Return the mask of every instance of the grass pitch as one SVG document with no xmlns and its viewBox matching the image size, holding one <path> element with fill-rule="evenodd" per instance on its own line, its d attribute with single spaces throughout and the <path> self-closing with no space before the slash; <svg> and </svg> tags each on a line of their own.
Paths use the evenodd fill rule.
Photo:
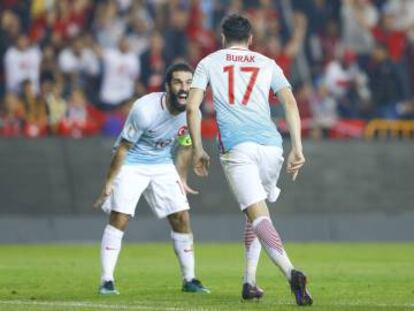
<svg viewBox="0 0 414 311">
<path fill-rule="evenodd" d="M 221 244 L 196 244 L 197 275 L 212 291 L 210 295 L 181 293 L 178 264 L 170 244 L 124 244 L 116 273 L 118 289 L 122 292 L 120 296 L 102 297 L 97 294 L 97 290 L 100 271 L 98 245 L 36 245 L 0 246 L 0 310 L 163 310 L 174 311 L 191 310 L 195 311 L 228 310 L 298 310 L 287 284 L 263 252 L 258 272 L 258 282 L 265 291 L 265 297 L 258 303 L 244 303 L 240 302 L 241 279 L 243 267 L 243 244 Z M 414 244 L 303 244 L 289 243 L 285 246 L 293 262 L 309 275 L 311 291 L 315 301 L 310 310 L 414 310 Z"/>
</svg>

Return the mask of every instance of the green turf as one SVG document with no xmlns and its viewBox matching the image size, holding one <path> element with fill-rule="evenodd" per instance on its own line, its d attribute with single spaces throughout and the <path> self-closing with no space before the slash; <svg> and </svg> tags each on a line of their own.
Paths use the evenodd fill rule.
<svg viewBox="0 0 414 311">
<path fill-rule="evenodd" d="M 117 272 L 117 285 L 122 295 L 115 297 L 101 297 L 97 295 L 99 272 L 99 245 L 82 245 L 0 246 L 0 310 L 195 310 L 298 310 L 286 282 L 263 253 L 258 272 L 258 280 L 261 287 L 265 289 L 265 296 L 260 303 L 240 303 L 241 276 L 243 265 L 243 249 L 241 244 L 196 244 L 197 275 L 212 291 L 211 295 L 180 293 L 179 268 L 169 244 L 125 244 L 120 259 Z M 414 244 L 303 244 L 289 243 L 286 247 L 293 262 L 309 275 L 311 290 L 315 300 L 312 310 L 414 310 Z"/>
</svg>

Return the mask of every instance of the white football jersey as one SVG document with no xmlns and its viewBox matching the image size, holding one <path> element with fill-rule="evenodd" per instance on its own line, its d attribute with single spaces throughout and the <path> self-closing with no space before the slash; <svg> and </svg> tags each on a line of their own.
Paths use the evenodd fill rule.
<svg viewBox="0 0 414 311">
<path fill-rule="evenodd" d="M 193 78 L 191 87 L 206 90 L 207 86 L 211 85 L 219 132 L 219 140 L 222 152 L 228 151 L 238 144 L 245 142 L 253 142 L 264 145 L 271 145 L 282 146 L 282 139 L 275 125 L 270 116 L 269 97 L 269 92 L 272 88 L 273 94 L 290 85 L 279 66 L 271 59 L 261 54 L 247 49 L 233 48 L 219 50 L 201 60 L 196 69 Z"/>
<path fill-rule="evenodd" d="M 135 101 L 130 111 L 123 129 L 115 144 L 115 149 L 119 144 L 120 140 L 124 139 L 134 144 L 127 154 L 124 164 L 151 164 L 170 163 L 173 161 L 172 154 L 172 149 L 178 137 L 188 135 L 186 116 L 185 112 L 175 115 L 171 114 L 165 104 L 165 97 L 167 95 L 163 92 L 155 92 L 144 96 Z"/>
<path fill-rule="evenodd" d="M 4 56 L 5 77 L 6 87 L 8 91 L 17 92 L 21 91 L 21 83 L 28 79 L 32 81 L 36 94 L 40 93 L 39 92 L 39 80 L 40 66 L 42 58 L 42 54 L 39 48 L 34 46 L 23 51 L 16 49 L 18 48 L 12 47 L 8 48 Z"/>
<path fill-rule="evenodd" d="M 123 53 L 116 49 L 105 49 L 103 52 L 103 60 L 104 68 L 100 93 L 100 100 L 107 104 L 118 104 L 124 100 L 128 100 L 133 96 L 135 81 L 139 75 L 140 71 L 140 63 L 138 58 L 133 52 Z"/>
</svg>

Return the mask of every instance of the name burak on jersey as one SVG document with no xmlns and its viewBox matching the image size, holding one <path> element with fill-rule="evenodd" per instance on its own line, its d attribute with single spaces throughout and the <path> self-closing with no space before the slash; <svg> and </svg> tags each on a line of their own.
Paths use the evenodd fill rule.
<svg viewBox="0 0 414 311">
<path fill-rule="evenodd" d="M 249 62 L 247 63 L 255 62 L 255 56 L 253 55 L 240 55 L 226 54 L 226 61 L 241 62 Z"/>
</svg>

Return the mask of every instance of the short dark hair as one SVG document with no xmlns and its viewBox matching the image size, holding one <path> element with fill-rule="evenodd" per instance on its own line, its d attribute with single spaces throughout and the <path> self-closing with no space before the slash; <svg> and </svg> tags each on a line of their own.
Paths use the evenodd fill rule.
<svg viewBox="0 0 414 311">
<path fill-rule="evenodd" d="M 223 20 L 222 27 L 222 31 L 225 37 L 227 42 L 243 42 L 247 41 L 251 33 L 252 26 L 249 20 L 245 17 L 241 15 L 233 14 L 228 16 Z"/>
<path fill-rule="evenodd" d="M 164 83 L 170 84 L 174 72 L 181 71 L 193 73 L 193 71 L 192 67 L 188 64 L 184 62 L 178 62 L 169 66 L 166 71 L 164 79 Z"/>
</svg>

